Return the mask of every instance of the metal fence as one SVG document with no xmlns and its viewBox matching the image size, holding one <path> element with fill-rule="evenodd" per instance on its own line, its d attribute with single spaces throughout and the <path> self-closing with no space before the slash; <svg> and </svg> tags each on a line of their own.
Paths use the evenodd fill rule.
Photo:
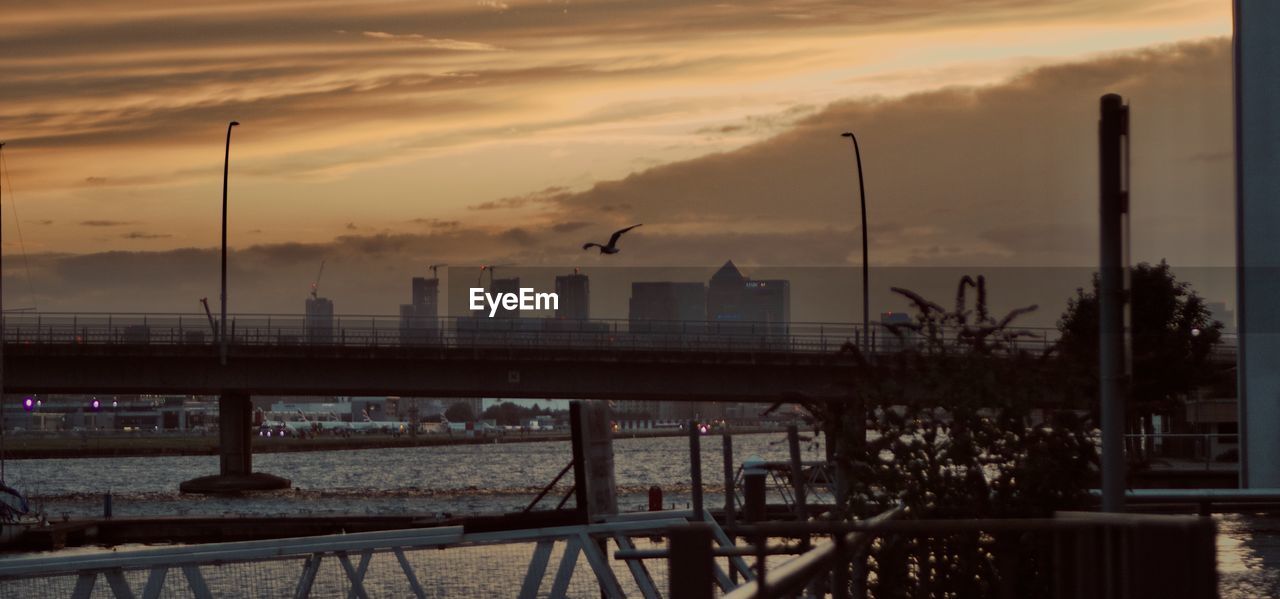
<svg viewBox="0 0 1280 599">
<path fill-rule="evenodd" d="M 766 351 L 812 353 L 835 352 L 847 342 L 882 354 L 920 345 L 922 338 L 914 333 L 874 323 L 868 327 L 850 323 L 584 320 L 563 320 L 548 318 L 505 318 L 455 317 L 430 319 L 389 316 L 343 315 L 320 319 L 295 315 L 241 314 L 228 316 L 228 343 L 238 346 L 496 347 L 722 351 Z M 8 313 L 4 317 L 5 342 L 21 344 L 96 345 L 109 344 L 154 345 L 212 345 L 218 335 L 205 314 L 64 313 Z M 1056 343 L 1060 334 L 1053 328 L 1026 328 L 1013 342 L 1016 348 L 1045 351 Z M 962 344 L 960 330 L 942 329 L 942 337 Z M 1223 341 L 1222 351 L 1234 355 L 1234 338 Z"/>
<path fill-rule="evenodd" d="M 608 550 L 631 551 L 665 547 L 667 531 L 689 523 L 689 511 L 619 516 L 598 524 L 496 532 L 466 532 L 462 526 L 336 535 L 303 538 L 95 552 L 87 554 L 22 557 L 0 560 L 0 597 L 118 597 L 392 597 L 622 597 L 627 596 L 658 597 L 670 583 L 664 562 L 622 562 L 608 559 Z M 749 576 L 745 564 L 725 560 L 716 567 L 726 581 L 726 568 L 738 576 Z M 721 531 L 719 539 L 726 546 L 729 542 Z"/>
<path fill-rule="evenodd" d="M 754 543 L 741 552 L 755 556 L 755 578 L 723 596 L 735 599 L 797 597 L 990 597 L 1125 598 L 1129 597 L 1200 598 L 1216 597 L 1215 526 L 1211 519 L 1193 516 L 1163 516 L 1069 512 L 1044 519 L 906 520 L 898 518 L 902 510 L 893 510 L 861 522 L 766 523 L 726 528 L 730 532 Z M 674 578 L 678 563 L 703 562 L 727 551 L 712 547 L 705 536 L 673 534 L 671 551 L 659 554 L 667 558 Z M 694 578 L 671 589 L 671 598 L 711 598 L 714 589 L 707 580 Z M 811 549 L 775 565 L 766 558 L 791 547 L 776 541 L 789 538 L 813 543 Z"/>
</svg>

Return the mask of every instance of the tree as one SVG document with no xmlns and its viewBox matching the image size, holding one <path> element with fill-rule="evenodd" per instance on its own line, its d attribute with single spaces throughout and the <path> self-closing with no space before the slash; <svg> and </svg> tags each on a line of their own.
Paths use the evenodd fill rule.
<svg viewBox="0 0 1280 599">
<path fill-rule="evenodd" d="M 473 422 L 476 418 L 473 408 L 468 402 L 458 402 L 449 406 L 444 413 L 445 418 L 451 422 Z"/>
<path fill-rule="evenodd" d="M 1188 283 L 1177 280 L 1164 260 L 1157 265 L 1142 262 L 1132 269 L 1130 277 L 1130 316 L 1132 372 L 1129 400 L 1126 406 L 1127 429 L 1137 430 L 1142 415 L 1167 414 L 1178 408 L 1187 394 L 1202 385 L 1213 383 L 1220 373 L 1209 360 L 1213 347 L 1221 338 L 1222 323 L 1212 319 L 1209 309 Z M 1096 403 L 1098 390 L 1099 346 L 1098 296 L 1099 280 L 1095 273 L 1091 292 L 1079 288 L 1058 323 L 1061 336 L 1058 347 L 1061 359 L 1078 393 Z"/>
<path fill-rule="evenodd" d="M 864 518 L 898 503 L 908 508 L 902 518 L 991 518 L 1046 517 L 1056 510 L 1080 509 L 1090 501 L 1088 489 L 1096 485 L 1097 455 L 1090 422 L 1072 410 L 1045 410 L 1041 418 L 1033 419 L 1034 408 L 1061 406 L 1061 393 L 1049 357 L 1016 342 L 1029 333 L 1013 328 L 1013 320 L 1036 307 L 1021 308 L 999 318 L 988 311 L 984 278 L 962 278 L 959 284 L 954 309 L 949 310 L 908 290 L 893 289 L 916 305 L 916 321 L 889 327 L 901 350 L 891 353 L 867 353 L 849 343 L 841 351 L 852 358 L 851 395 L 860 398 L 864 412 L 826 402 L 804 402 L 835 447 L 835 460 L 849 509 L 838 506 L 836 511 Z M 884 538 L 871 548 L 874 579 L 867 587 L 879 597 L 954 596 L 994 596 L 1002 588 L 1013 588 L 1013 596 L 1048 596 L 1052 574 L 1042 557 L 1052 550 L 1032 535 L 996 533 Z M 867 435 L 864 427 L 870 420 L 876 434 Z M 976 291 L 977 303 L 968 305 L 969 292 Z M 992 565 L 1014 563 L 1012 570 Z"/>
<path fill-rule="evenodd" d="M 533 417 L 551 414 L 551 409 L 542 408 L 537 403 L 530 407 L 525 407 L 512 402 L 501 402 L 487 408 L 482 414 L 481 418 L 494 420 L 498 425 L 507 426 L 519 426 Z"/>
</svg>

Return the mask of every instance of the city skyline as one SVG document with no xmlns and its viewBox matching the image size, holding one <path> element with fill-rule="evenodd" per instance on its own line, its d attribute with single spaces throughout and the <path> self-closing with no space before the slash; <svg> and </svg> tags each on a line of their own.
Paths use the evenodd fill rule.
<svg viewBox="0 0 1280 599">
<path fill-rule="evenodd" d="M 6 305 L 72 310 L 111 306 L 121 293 L 142 299 L 144 310 L 175 310 L 212 296 L 222 129 L 231 118 L 242 122 L 231 145 L 231 310 L 276 311 L 292 286 L 304 290 L 321 259 L 330 261 L 326 286 L 335 297 L 425 273 L 428 262 L 704 266 L 732 259 L 745 266 L 855 264 L 859 259 L 852 156 L 838 133 L 855 129 L 864 144 L 873 266 L 1084 266 L 1095 262 L 1092 140 L 1098 94 L 1122 92 L 1134 103 L 1134 257 L 1186 266 L 1229 266 L 1231 223 L 1229 3 L 1149 0 L 1100 12 L 1089 2 L 1064 2 L 1051 10 L 998 1 L 960 12 L 892 3 L 879 12 L 843 3 L 805 4 L 809 19 L 788 18 L 787 5 L 687 6 L 654 13 L 612 3 L 542 5 L 489 3 L 425 8 L 381 3 L 359 15 L 316 1 L 264 8 L 240 3 L 169 10 L 140 0 L 92 17 L 57 5 L 17 8 L 1 62 L 15 78 L 0 94 L 10 198 L 16 196 L 28 257 L 22 264 L 13 217 L 4 219 Z M 618 256 L 584 256 L 579 244 L 633 222 L 645 222 Z M 744 38 L 769 40 L 771 53 L 741 48 Z"/>
</svg>

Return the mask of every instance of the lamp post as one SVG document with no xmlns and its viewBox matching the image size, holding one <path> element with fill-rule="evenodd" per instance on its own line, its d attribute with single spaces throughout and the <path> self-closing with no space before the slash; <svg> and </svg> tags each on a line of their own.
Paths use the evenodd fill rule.
<svg viewBox="0 0 1280 599">
<path fill-rule="evenodd" d="M 226 146 L 224 157 L 224 170 L 222 204 L 221 253 L 221 318 L 219 335 L 220 347 L 220 363 L 225 366 L 227 361 L 227 327 L 226 323 L 227 317 L 227 276 L 226 272 L 227 258 L 227 209 L 228 205 L 227 198 L 229 163 L 229 150 L 232 128 L 240 124 L 236 121 L 231 121 L 227 127 Z"/>
<path fill-rule="evenodd" d="M 864 180 L 859 146 L 856 136 L 851 132 L 844 132 L 841 136 L 850 138 L 854 148 L 858 176 L 861 212 L 862 244 L 862 273 L 863 341 L 864 349 L 870 350 L 869 311 L 869 281 L 867 221 Z"/>
</svg>

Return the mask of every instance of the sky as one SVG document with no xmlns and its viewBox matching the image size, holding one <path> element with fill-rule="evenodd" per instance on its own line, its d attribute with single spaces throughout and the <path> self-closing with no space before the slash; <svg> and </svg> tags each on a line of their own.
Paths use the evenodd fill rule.
<svg viewBox="0 0 1280 599">
<path fill-rule="evenodd" d="M 1234 264 L 1229 0 L 751 0 L 723 3 L 679 1 L 383 1 L 51 2 L 6 7 L 0 34 L 0 141 L 4 141 L 4 305 L 51 311 L 196 311 L 199 297 L 216 297 L 223 156 L 227 122 L 238 120 L 231 142 L 229 238 L 233 311 L 297 312 L 323 259 L 324 290 L 344 313 L 393 314 L 429 264 L 565 267 L 717 266 L 727 260 L 751 267 L 851 267 L 861 262 L 856 171 L 846 130 L 858 133 L 868 202 L 870 260 L 879 268 L 1084 268 L 1097 262 L 1096 121 L 1100 94 L 1120 92 L 1133 106 L 1133 256 L 1210 270 Z M 580 245 L 637 222 L 616 257 L 583 252 Z M 817 310 L 806 319 L 843 318 L 839 311 Z M 1205 293 L 1217 300 L 1230 293 L 1226 283 Z"/>
</svg>

